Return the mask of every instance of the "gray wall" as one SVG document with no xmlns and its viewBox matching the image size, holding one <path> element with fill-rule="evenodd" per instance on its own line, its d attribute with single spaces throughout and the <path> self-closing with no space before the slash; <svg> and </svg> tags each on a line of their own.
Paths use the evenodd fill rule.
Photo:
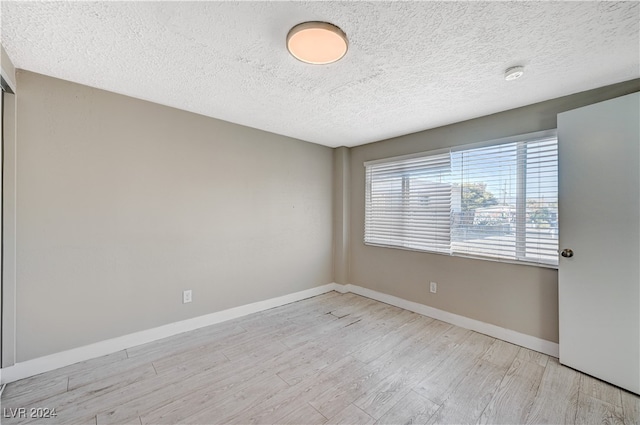
<svg viewBox="0 0 640 425">
<path fill-rule="evenodd" d="M 363 244 L 365 188 L 363 162 L 376 159 L 489 140 L 548 129 L 556 128 L 556 115 L 561 112 L 640 90 L 639 80 L 619 84 L 548 101 L 435 129 L 357 147 L 351 149 L 350 173 L 351 187 L 350 253 L 349 276 L 350 283 L 520 332 L 554 342 L 558 342 L 558 321 L 557 270 L 530 266 L 509 264 L 394 249 L 367 246 Z M 438 294 L 430 294 L 428 287 L 430 281 L 438 282 Z"/>
<path fill-rule="evenodd" d="M 419 133 L 354 148 L 328 148 L 20 70 L 17 74 L 17 290 L 16 319 L 17 361 L 23 361 L 156 326 L 302 290 L 335 281 L 355 284 L 552 341 L 558 341 L 557 270 L 368 246 L 363 245 L 364 193 L 364 161 L 527 133 L 555 127 L 557 113 L 639 90 L 638 80 L 607 87 Z M 183 289 L 193 289 L 194 303 L 183 305 L 180 297 Z M 439 283 L 437 295 L 428 293 L 428 281 Z"/>
<path fill-rule="evenodd" d="M 332 282 L 333 158 L 332 149 L 24 71 L 18 71 L 17 131 L 18 135 L 17 173 L 17 362 L 145 329 L 326 284 Z M 181 299 L 183 289 L 193 289 L 193 303 L 182 305 Z"/>
</svg>

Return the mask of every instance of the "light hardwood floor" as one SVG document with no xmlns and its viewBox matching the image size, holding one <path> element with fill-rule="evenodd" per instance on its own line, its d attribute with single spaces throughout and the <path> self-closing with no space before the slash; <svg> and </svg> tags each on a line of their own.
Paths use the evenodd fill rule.
<svg viewBox="0 0 640 425">
<path fill-rule="evenodd" d="M 3 424 L 51 423 L 70 424 L 164 424 L 187 423 L 212 424 L 432 424 L 467 423 L 508 424 L 542 423 L 555 424 L 640 424 L 640 397 L 560 365 L 557 359 L 468 330 L 352 294 L 330 293 L 134 348 L 9 384 L 2 396 Z M 20 408 L 49 408 L 56 408 L 57 417 L 50 420 L 6 417 Z"/>
</svg>

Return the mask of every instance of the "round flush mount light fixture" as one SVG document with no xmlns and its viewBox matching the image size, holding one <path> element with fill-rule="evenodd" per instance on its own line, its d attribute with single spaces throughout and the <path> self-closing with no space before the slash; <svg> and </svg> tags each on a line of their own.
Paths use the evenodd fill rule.
<svg viewBox="0 0 640 425">
<path fill-rule="evenodd" d="M 311 64 L 329 64 L 337 61 L 343 57 L 346 53 L 348 48 L 348 41 L 344 32 L 336 26 L 325 22 L 304 22 L 293 27 L 289 32 L 287 36 L 287 48 L 293 57 L 303 62 Z"/>
<path fill-rule="evenodd" d="M 509 67 L 505 72 L 505 79 L 506 81 L 510 81 L 515 80 L 523 76 L 524 72 L 524 67 L 520 66 Z"/>
</svg>

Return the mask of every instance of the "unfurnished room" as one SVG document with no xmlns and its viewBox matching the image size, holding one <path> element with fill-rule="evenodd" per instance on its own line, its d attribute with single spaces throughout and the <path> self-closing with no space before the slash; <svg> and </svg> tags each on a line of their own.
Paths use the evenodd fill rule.
<svg viewBox="0 0 640 425">
<path fill-rule="evenodd" d="M 38 424 L 605 424 L 640 425 L 640 1 L 16 1 L 0 1 L 2 100 L 0 422 L 7 425 Z"/>
</svg>

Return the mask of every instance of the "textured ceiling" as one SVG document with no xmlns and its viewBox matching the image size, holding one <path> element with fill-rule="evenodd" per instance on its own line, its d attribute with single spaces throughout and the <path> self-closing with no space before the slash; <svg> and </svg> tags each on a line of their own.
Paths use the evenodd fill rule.
<svg viewBox="0 0 640 425">
<path fill-rule="evenodd" d="M 328 146 L 352 146 L 452 123 L 634 78 L 640 77 L 639 2 L 21 2 L 1 1 L 2 43 L 16 67 Z M 305 65 L 290 56 L 285 47 L 286 34 L 293 25 L 310 20 L 328 21 L 344 29 L 350 41 L 349 52 L 340 62 L 323 66 Z M 517 81 L 504 82 L 503 71 L 512 65 L 525 65 L 526 75 Z"/>
</svg>

